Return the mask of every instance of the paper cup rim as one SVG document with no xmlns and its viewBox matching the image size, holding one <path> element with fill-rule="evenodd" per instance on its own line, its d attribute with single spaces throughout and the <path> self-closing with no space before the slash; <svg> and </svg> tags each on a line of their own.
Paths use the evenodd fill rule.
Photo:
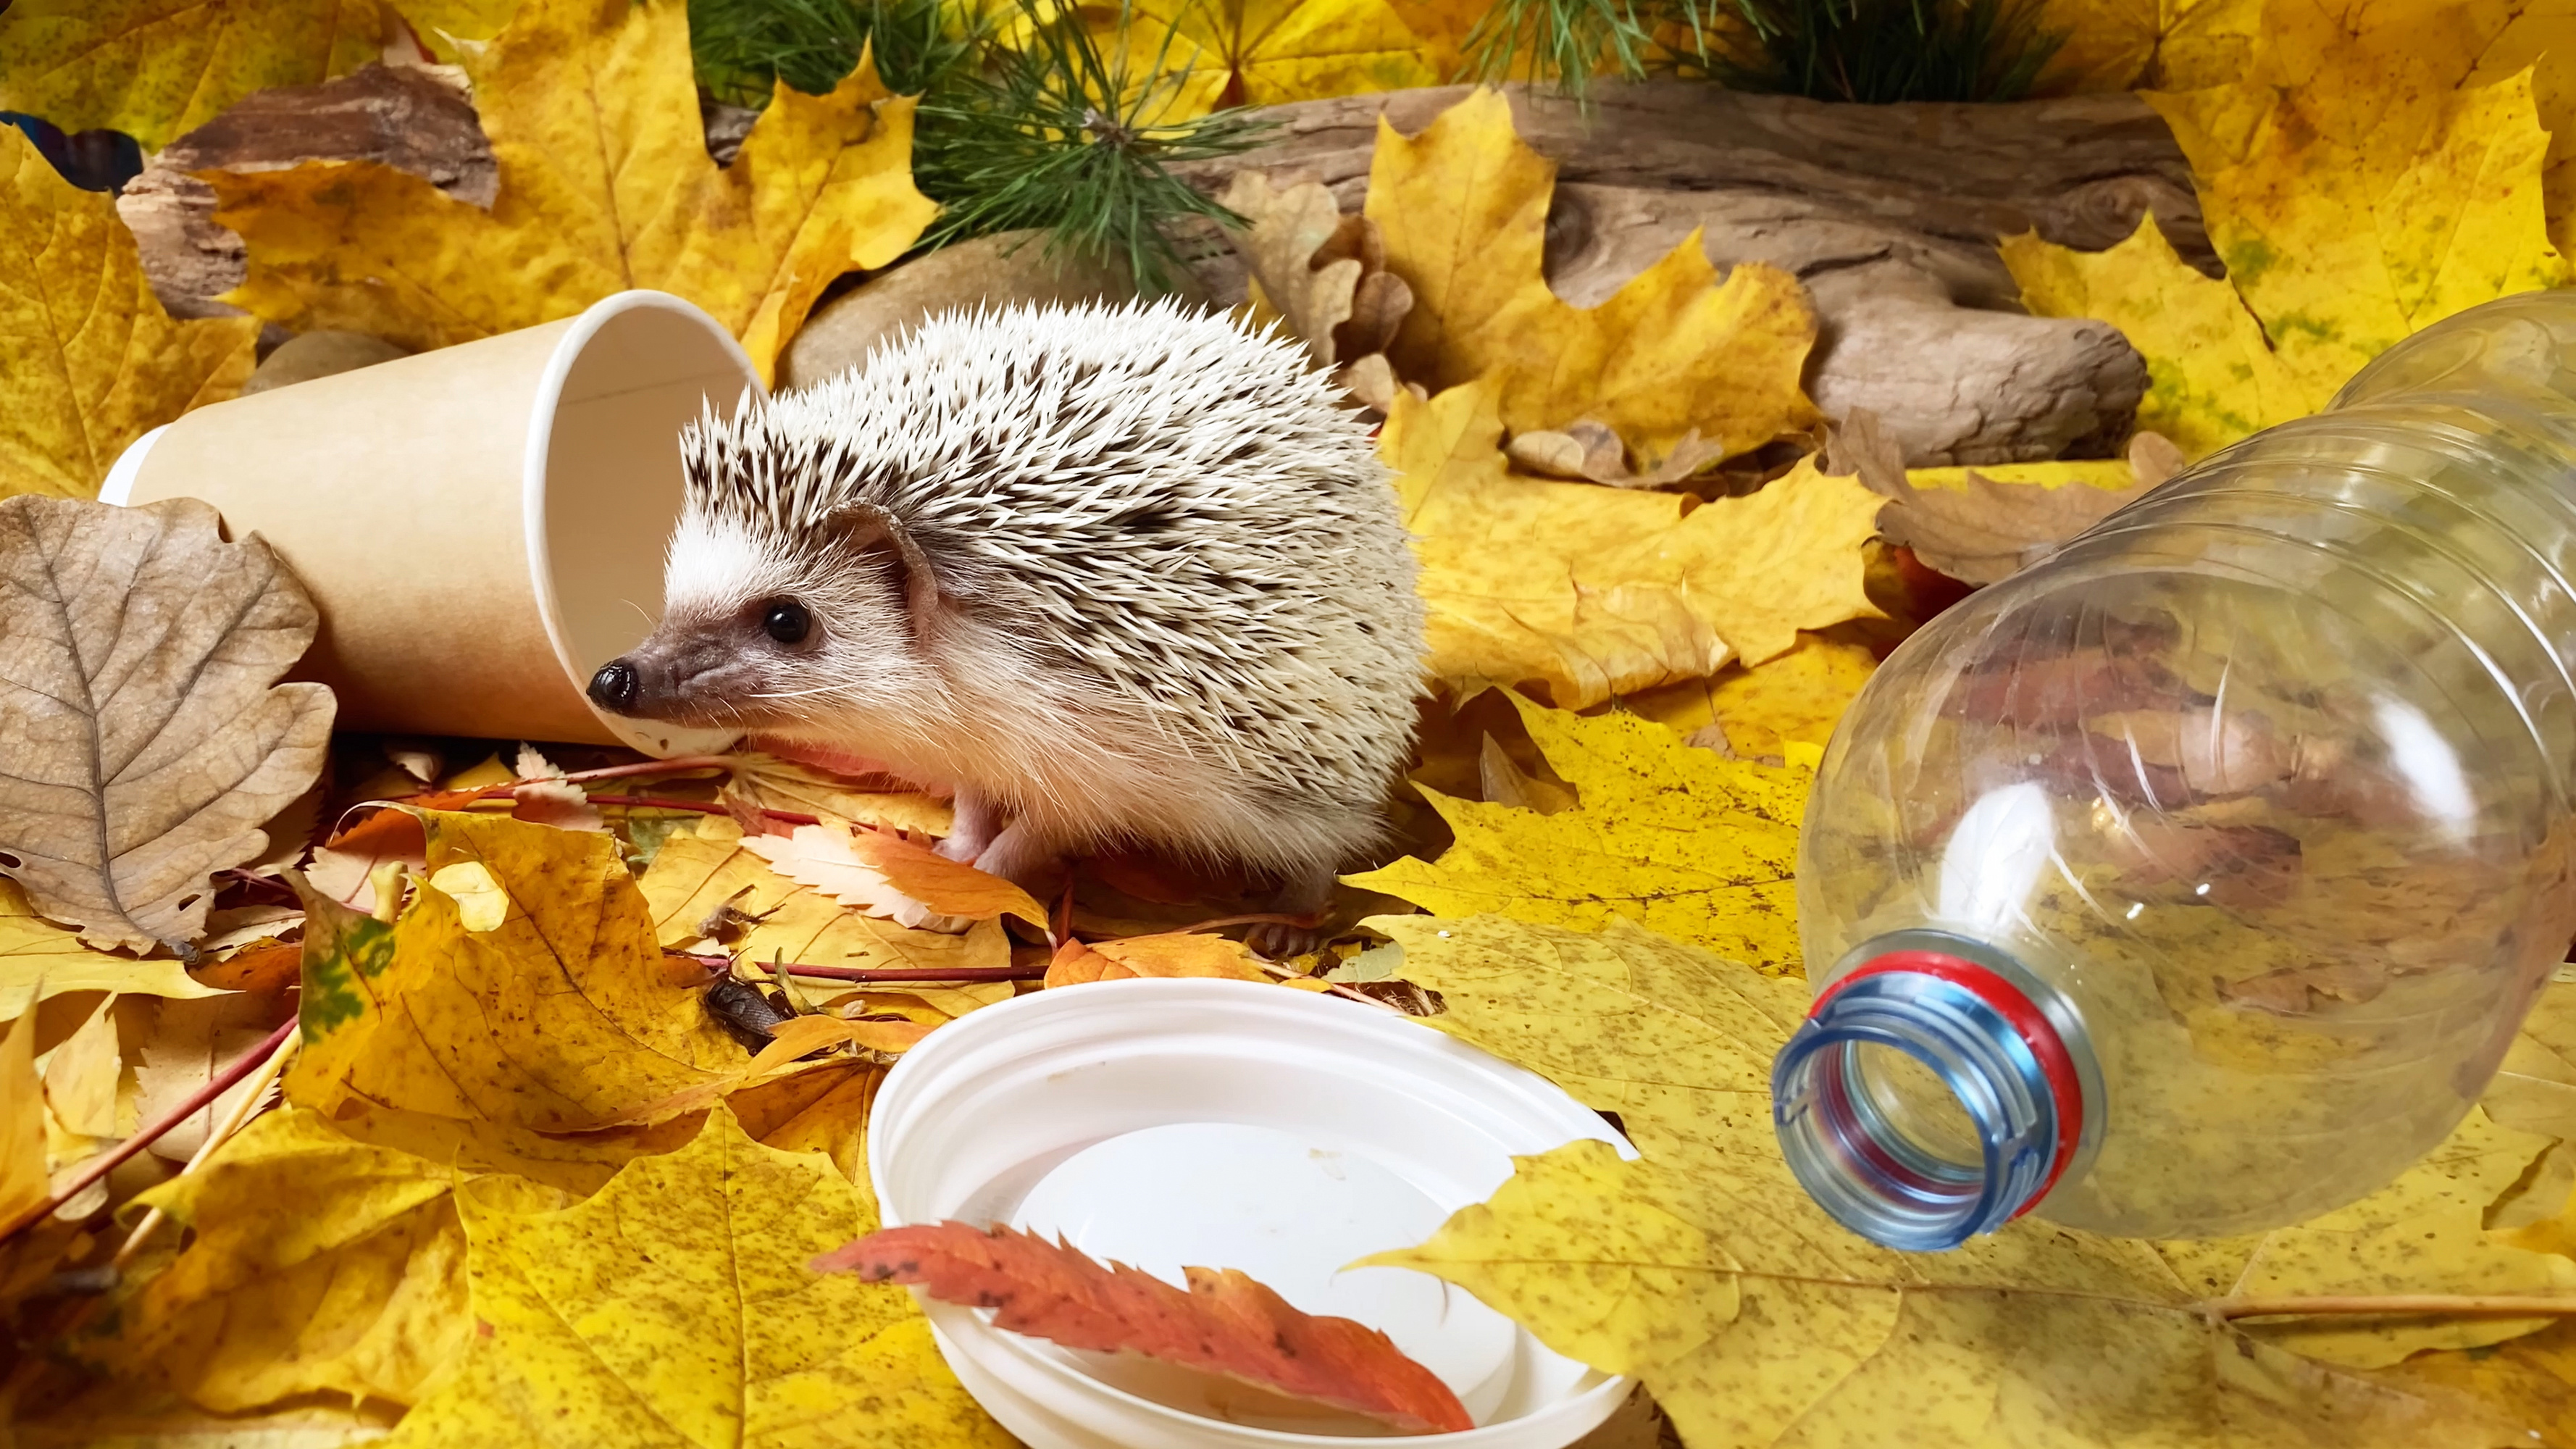
<svg viewBox="0 0 2576 1449">
<path fill-rule="evenodd" d="M 733 738 L 718 730 L 669 750 L 654 748 L 636 722 L 603 711 L 588 698 L 582 663 L 566 634 L 550 551 L 550 532 L 546 515 L 550 455 L 563 389 L 591 341 L 613 320 L 637 309 L 665 311 L 697 321 L 739 368 L 749 393 L 765 393 L 757 370 L 737 337 L 703 309 L 673 293 L 633 288 L 596 301 L 579 313 L 551 351 L 533 397 L 522 463 L 522 530 L 531 584 L 542 626 L 558 664 L 591 714 L 623 743 L 653 757 L 723 749 Z"/>
</svg>

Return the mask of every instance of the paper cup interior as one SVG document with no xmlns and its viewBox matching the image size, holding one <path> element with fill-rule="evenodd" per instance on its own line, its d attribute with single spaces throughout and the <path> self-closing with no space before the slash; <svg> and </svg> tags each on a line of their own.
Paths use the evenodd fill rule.
<svg viewBox="0 0 2576 1449">
<path fill-rule="evenodd" d="M 544 376 L 529 430 L 525 496 L 528 560 L 546 632 L 567 675 L 580 690 L 597 669 L 642 641 L 661 612 L 664 552 L 682 506 L 683 476 L 676 442 L 680 429 L 708 408 L 725 417 L 761 388 L 750 360 L 733 337 L 699 309 L 664 293 L 636 291 L 607 299 L 584 312 L 556 350 Z M 593 710 L 603 725 L 634 748 L 661 756 L 723 749 L 731 733 L 631 720 Z"/>
<path fill-rule="evenodd" d="M 1096 1257 L 1128 1262 L 1177 1284 L 1182 1266 L 1243 1269 L 1304 1311 L 1353 1318 L 1383 1331 L 1455 1390 L 1480 1427 L 1421 1441 L 1464 1449 L 1564 1449 L 1615 1410 L 1628 1385 L 1557 1354 L 1468 1294 L 1425 1275 L 1389 1268 L 1342 1270 L 1355 1257 L 1421 1242 L 1453 1211 L 1488 1198 L 1512 1173 L 1511 1159 L 1586 1137 L 1627 1147 L 1600 1117 L 1545 1080 L 1397 1015 L 1362 1004 L 1250 982 L 1138 979 L 1039 993 L 974 1012 L 925 1039 L 889 1075 L 872 1113 L 869 1164 L 887 1225 L 961 1220 L 1059 1235 Z M 935 1335 L 958 1376 L 996 1418 L 1035 1449 L 1195 1449 L 1199 1446 L 1319 1446 L 1379 1442 L 1386 1434 L 1363 1419 L 1129 1357 L 1080 1353 L 994 1327 L 985 1311 L 926 1301 Z"/>
<path fill-rule="evenodd" d="M 681 298 L 639 290 L 606 298 L 575 317 L 258 393 L 190 412 L 124 451 L 102 489 L 103 501 L 140 504 L 189 495 L 215 506 L 232 536 L 262 535 L 300 578 L 322 612 L 322 631 L 299 670 L 336 690 L 343 727 L 361 730 L 626 744 L 660 755 L 722 748 L 729 735 L 652 726 L 599 714 L 583 693 L 592 672 L 642 639 L 659 613 L 665 546 L 683 503 L 678 432 L 707 406 L 728 414 L 760 386 L 750 360 L 723 326 Z"/>
</svg>

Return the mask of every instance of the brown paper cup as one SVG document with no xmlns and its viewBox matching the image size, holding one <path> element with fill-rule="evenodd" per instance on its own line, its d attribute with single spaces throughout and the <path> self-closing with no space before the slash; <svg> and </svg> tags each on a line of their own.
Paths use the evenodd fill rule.
<svg viewBox="0 0 2576 1449">
<path fill-rule="evenodd" d="M 333 687 L 343 727 L 364 730 L 624 744 L 659 756 L 721 748 L 730 736 L 603 716 L 582 694 L 590 674 L 643 639 L 660 613 L 664 550 L 682 503 L 677 431 L 709 404 L 725 414 L 761 386 L 746 354 L 722 326 L 687 302 L 664 293 L 629 290 L 562 321 L 309 381 L 197 410 L 137 441 L 118 462 L 100 496 L 119 504 L 190 495 L 216 507 L 234 538 L 256 531 L 278 551 L 311 592 L 322 614 L 321 633 L 298 674 Z"/>
</svg>

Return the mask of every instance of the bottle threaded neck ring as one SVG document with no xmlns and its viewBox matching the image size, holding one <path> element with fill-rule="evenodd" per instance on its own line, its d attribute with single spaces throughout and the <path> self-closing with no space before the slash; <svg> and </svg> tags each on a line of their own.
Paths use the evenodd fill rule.
<svg viewBox="0 0 2576 1449">
<path fill-rule="evenodd" d="M 1774 1124 L 1791 1169 L 1813 1197 L 1846 1227 L 1885 1246 L 1917 1251 L 1953 1248 L 2030 1210 L 2064 1177 L 2084 1146 L 2088 1081 L 2099 1081 L 2082 1035 L 2061 1029 L 2067 1010 L 2046 1011 L 2034 995 L 2055 995 L 2018 968 L 2008 973 L 1958 954 L 1918 947 L 1873 953 L 1831 981 L 1774 1062 Z"/>
</svg>

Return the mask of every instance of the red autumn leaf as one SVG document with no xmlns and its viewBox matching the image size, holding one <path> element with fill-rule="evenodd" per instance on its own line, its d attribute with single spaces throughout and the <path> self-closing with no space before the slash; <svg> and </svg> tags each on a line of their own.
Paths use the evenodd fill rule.
<svg viewBox="0 0 2576 1449">
<path fill-rule="evenodd" d="M 818 1271 L 854 1270 L 869 1281 L 918 1284 L 943 1301 L 995 1308 L 998 1326 L 1083 1350 L 1132 1353 L 1226 1377 L 1276 1393 L 1365 1415 L 1404 1433 L 1467 1431 L 1474 1423 L 1448 1386 L 1380 1333 L 1348 1318 L 1307 1315 L 1240 1271 L 1187 1267 L 1188 1292 L 1125 1264 L 1102 1265 L 1074 1248 L 1016 1230 L 949 1223 L 881 1229 L 813 1262 Z"/>
</svg>

